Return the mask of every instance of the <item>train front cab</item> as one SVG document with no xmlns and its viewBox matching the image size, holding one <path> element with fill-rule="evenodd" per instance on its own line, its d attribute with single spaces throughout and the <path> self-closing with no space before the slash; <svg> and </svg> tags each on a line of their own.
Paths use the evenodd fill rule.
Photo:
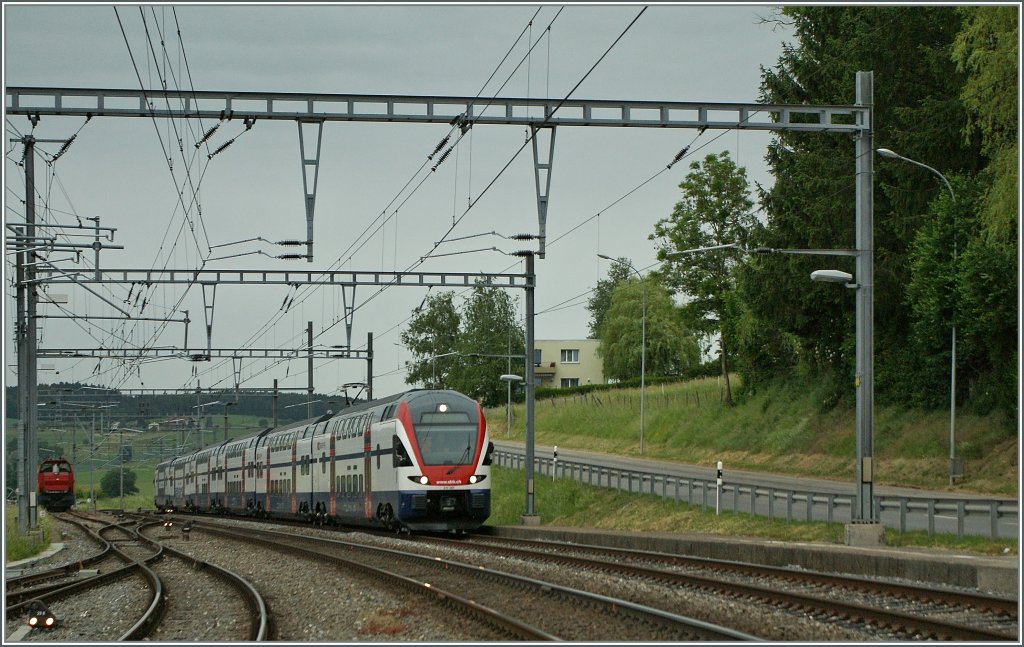
<svg viewBox="0 0 1024 647">
<path fill-rule="evenodd" d="M 59 511 L 70 509 L 75 504 L 74 493 L 74 477 L 71 464 L 63 459 L 47 459 L 40 464 L 37 475 L 37 489 L 40 499 L 40 504 L 48 509 Z"/>
<path fill-rule="evenodd" d="M 451 391 L 411 392 L 408 398 L 398 403 L 393 418 L 375 426 L 371 447 L 374 491 L 380 493 L 379 503 L 392 506 L 395 517 L 393 523 L 415 531 L 464 531 L 477 529 L 490 516 L 490 465 L 493 446 L 489 441 L 486 424 L 478 404 L 468 397 Z"/>
</svg>

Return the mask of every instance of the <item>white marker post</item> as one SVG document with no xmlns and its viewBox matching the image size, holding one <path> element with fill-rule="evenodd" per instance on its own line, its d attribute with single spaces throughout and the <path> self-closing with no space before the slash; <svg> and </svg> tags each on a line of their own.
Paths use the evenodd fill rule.
<svg viewBox="0 0 1024 647">
<path fill-rule="evenodd" d="M 555 478 L 555 474 L 557 466 L 558 454 L 558 446 L 556 445 L 553 449 L 552 475 L 552 480 L 556 479 Z"/>
<path fill-rule="evenodd" d="M 721 507 L 720 504 L 721 492 L 723 481 L 722 475 L 723 473 L 723 465 L 721 461 L 717 461 L 716 498 L 716 515 L 719 515 Z"/>
</svg>

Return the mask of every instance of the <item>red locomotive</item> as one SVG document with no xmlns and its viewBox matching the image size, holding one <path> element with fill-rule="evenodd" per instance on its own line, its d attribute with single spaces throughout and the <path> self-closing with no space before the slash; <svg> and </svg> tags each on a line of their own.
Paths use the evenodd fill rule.
<svg viewBox="0 0 1024 647">
<path fill-rule="evenodd" d="M 48 510 L 55 511 L 65 511 L 71 508 L 75 503 L 74 484 L 74 473 L 70 462 L 62 457 L 55 459 L 47 459 L 41 462 L 39 468 L 37 476 L 37 488 L 40 504 Z"/>
</svg>

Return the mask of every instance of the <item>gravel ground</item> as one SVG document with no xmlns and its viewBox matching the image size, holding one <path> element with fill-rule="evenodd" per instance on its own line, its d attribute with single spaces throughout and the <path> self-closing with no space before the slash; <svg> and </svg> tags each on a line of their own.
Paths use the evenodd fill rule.
<svg viewBox="0 0 1024 647">
<path fill-rule="evenodd" d="M 378 584 L 326 564 L 318 565 L 277 552 L 254 552 L 251 546 L 193 531 L 188 542 L 178 533 L 157 528 L 150 535 L 202 561 L 214 563 L 247 579 L 260 591 L 271 613 L 272 639 L 286 641 L 331 642 L 495 641 L 503 638 L 414 594 L 381 590 Z M 667 606 L 672 612 L 727 626 L 770 640 L 857 641 L 886 641 L 894 638 L 885 632 L 822 621 L 802 613 L 775 610 L 756 603 L 585 571 L 577 572 L 540 564 L 468 550 L 423 546 L 423 551 L 456 561 L 477 564 L 606 594 L 610 593 L 653 606 Z M 64 619 L 64 628 L 47 634 L 33 632 L 26 638 L 75 642 L 117 639 L 115 616 L 137 619 L 141 611 L 127 610 L 132 579 L 123 583 L 109 586 L 65 609 L 54 608 Z M 75 527 L 60 523 L 60 529 L 67 533 L 64 550 L 28 572 L 76 562 L 95 551 L 94 545 Z M 220 608 L 225 592 L 217 587 L 199 587 L 188 590 L 189 600 L 200 622 L 209 623 L 209 610 Z M 351 539 L 382 546 L 411 549 L 414 541 L 358 533 L 344 534 L 310 528 L 308 532 L 338 539 Z M 218 638 L 197 630 L 192 638 L 175 631 L 174 640 L 237 640 L 230 636 Z M 7 636 L 24 623 L 24 618 L 7 618 Z M 233 520 L 228 522 L 244 526 L 252 522 Z"/>
<path fill-rule="evenodd" d="M 316 565 L 275 552 L 252 553 L 252 547 L 238 542 L 216 539 L 194 531 L 189 541 L 183 541 L 180 533 L 167 533 L 157 528 L 150 535 L 200 560 L 217 564 L 247 579 L 260 591 L 271 614 L 272 640 L 316 642 L 441 642 L 476 640 L 495 641 L 503 638 L 415 594 L 380 590 L 379 585 L 326 565 Z M 23 639 L 78 643 L 86 641 L 116 641 L 144 612 L 144 600 L 130 588 L 131 579 L 90 592 L 90 596 L 52 605 L 63 626 L 50 632 L 32 631 Z M 59 529 L 69 533 L 59 553 L 22 572 L 29 573 L 74 563 L 96 552 L 95 545 L 76 527 L 58 522 Z M 196 623 L 222 622 L 210 617 L 210 610 L 222 607 L 224 591 L 218 587 L 194 587 L 187 592 Z M 198 626 L 193 636 L 185 637 L 175 628 L 173 640 L 237 640 L 237 633 L 217 638 Z M 25 624 L 26 617 L 6 618 L 6 637 Z M 134 582 L 137 589 L 146 586 L 140 581 Z M 170 639 L 157 634 L 156 641 Z"/>
<path fill-rule="evenodd" d="M 754 602 L 748 602 L 710 593 L 607 574 L 556 567 L 550 564 L 525 561 L 518 558 L 497 556 L 486 552 L 432 545 L 423 547 L 423 552 L 452 560 L 514 573 L 606 595 L 610 595 L 727 627 L 768 640 L 781 641 L 803 640 L 824 641 L 864 641 L 893 639 L 891 634 L 858 627 L 845 627 L 832 622 L 822 622 L 802 612 L 782 611 Z M 413 545 L 408 540 L 366 535 L 352 537 L 375 545 L 410 550 Z M 612 642 L 622 638 L 607 636 Z"/>
<path fill-rule="evenodd" d="M 251 545 L 212 537 L 194 529 L 188 542 L 174 536 L 165 543 L 204 561 L 215 563 L 244 577 L 260 591 L 271 613 L 275 639 L 297 641 L 441 641 L 498 640 L 497 634 L 480 638 L 480 628 L 415 594 L 380 590 L 377 583 L 326 564 L 318 565 L 277 552 L 263 552 L 253 555 Z"/>
</svg>

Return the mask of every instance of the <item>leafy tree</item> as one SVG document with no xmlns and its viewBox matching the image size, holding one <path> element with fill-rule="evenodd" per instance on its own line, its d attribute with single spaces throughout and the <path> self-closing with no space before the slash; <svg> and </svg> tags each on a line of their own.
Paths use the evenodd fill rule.
<svg viewBox="0 0 1024 647">
<path fill-rule="evenodd" d="M 524 355 L 525 331 L 516 321 L 514 302 L 503 289 L 477 284 L 461 309 L 456 307 L 454 293 L 448 292 L 428 298 L 423 309 L 415 316 L 401 336 L 403 342 L 416 358 L 406 378 L 406 383 L 430 385 L 434 388 L 451 388 L 481 400 L 486 404 L 496 404 L 505 393 L 498 377 L 507 371 L 508 355 Z"/>
<path fill-rule="evenodd" d="M 120 497 L 121 493 L 121 473 L 119 469 L 112 469 L 105 473 L 100 482 L 100 487 L 103 494 L 107 497 Z M 124 494 L 128 495 L 140 492 L 135 484 L 136 480 L 136 474 L 131 469 L 124 469 L 123 475 L 124 481 Z"/>
<path fill-rule="evenodd" d="M 449 376 L 458 363 L 453 353 L 457 352 L 461 317 L 454 304 L 454 293 L 449 291 L 436 295 L 428 296 L 423 304 L 414 315 L 409 325 L 401 334 L 402 343 L 412 353 L 414 358 L 405 381 L 409 384 L 424 384 L 436 388 L 449 388 Z"/>
<path fill-rule="evenodd" d="M 741 253 L 738 249 L 722 249 L 672 256 L 672 252 L 733 244 L 745 245 L 749 233 L 756 225 L 745 169 L 735 165 L 726 151 L 690 164 L 691 171 L 679 186 L 685 193 L 671 215 L 657 223 L 651 239 L 659 239 L 658 258 L 663 261 L 663 272 L 667 284 L 686 294 L 689 300 L 683 307 L 687 323 L 708 339 L 718 334 L 719 354 L 725 386 L 725 403 L 732 405 L 728 363 L 729 352 L 727 322 L 736 317 L 730 296 L 736 288 L 736 269 Z"/>
<path fill-rule="evenodd" d="M 506 386 L 497 378 L 508 371 L 508 355 L 523 355 L 525 346 L 525 330 L 518 324 L 513 299 L 506 290 L 477 284 L 466 302 L 462 315 L 463 326 L 456 345 L 460 351 L 458 372 L 452 378 L 452 387 L 489 405 L 496 405 L 506 396 Z M 523 358 L 512 359 L 512 365 L 523 365 Z"/>
<path fill-rule="evenodd" d="M 586 307 L 592 316 L 589 325 L 589 338 L 600 338 L 598 332 L 602 325 L 605 315 L 611 304 L 612 294 L 621 283 L 630 279 L 632 275 L 629 265 L 629 259 L 621 257 L 615 262 L 611 262 L 608 271 L 608 278 L 599 280 Z"/>
<path fill-rule="evenodd" d="M 700 363 L 697 339 L 684 328 L 680 311 L 674 305 L 670 292 L 657 278 L 649 275 L 642 281 L 631 278 L 620 283 L 612 293 L 609 306 L 604 314 L 598 336 L 601 341 L 597 351 L 603 362 L 603 371 L 606 377 L 622 380 L 640 377 L 642 366 L 647 376 L 677 374 Z"/>
</svg>

